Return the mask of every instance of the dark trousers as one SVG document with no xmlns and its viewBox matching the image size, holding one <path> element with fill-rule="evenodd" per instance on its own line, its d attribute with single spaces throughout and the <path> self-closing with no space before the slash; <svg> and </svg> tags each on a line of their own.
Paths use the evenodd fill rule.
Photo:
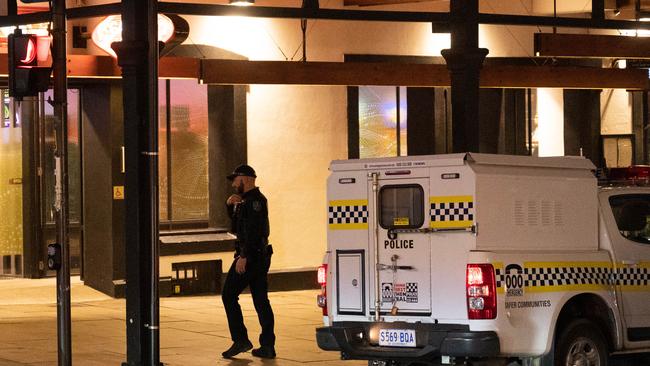
<svg viewBox="0 0 650 366">
<path fill-rule="evenodd" d="M 274 324 L 274 315 L 268 297 L 268 283 L 267 276 L 271 257 L 269 254 L 266 259 L 262 259 L 254 261 L 248 260 L 246 271 L 243 275 L 236 272 L 236 261 L 233 262 L 228 272 L 222 293 L 222 297 L 227 317 L 232 340 L 236 342 L 248 340 L 247 330 L 244 324 L 242 311 L 238 301 L 241 293 L 248 286 L 250 290 L 254 304 L 262 330 L 259 340 L 261 346 L 269 346 L 273 347 L 275 343 Z"/>
</svg>

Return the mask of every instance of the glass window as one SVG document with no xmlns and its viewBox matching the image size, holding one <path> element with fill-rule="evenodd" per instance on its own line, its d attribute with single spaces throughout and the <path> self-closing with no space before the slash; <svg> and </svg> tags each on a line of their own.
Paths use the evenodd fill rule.
<svg viewBox="0 0 650 366">
<path fill-rule="evenodd" d="M 77 273 L 81 265 L 81 254 L 82 198 L 81 142 L 80 109 L 80 99 L 81 95 L 79 89 L 67 89 L 67 122 L 68 126 L 67 135 L 68 169 L 68 193 L 70 257 L 70 262 L 73 273 Z M 44 171 L 42 192 L 43 198 L 42 213 L 44 221 L 43 243 L 49 243 L 56 240 L 55 213 L 54 205 L 55 201 L 55 159 L 56 141 L 54 115 L 54 107 L 46 100 L 53 99 L 53 90 L 47 90 L 38 101 L 45 112 L 41 122 L 43 134 L 41 157 Z"/>
<path fill-rule="evenodd" d="M 633 241 L 646 244 L 650 244 L 650 194 L 631 194 L 629 195 L 619 195 L 610 197 L 610 205 L 617 225 L 620 233 L 626 238 Z"/>
<path fill-rule="evenodd" d="M 69 220 L 73 223 L 79 223 L 81 219 L 81 172 L 80 149 L 79 104 L 80 93 L 78 89 L 68 89 L 67 96 L 68 107 L 67 112 L 68 135 L 67 139 L 68 143 L 68 162 Z M 45 184 L 46 188 L 44 209 L 47 223 L 54 223 L 55 177 L 54 178 L 55 164 L 56 136 L 54 126 L 54 109 L 52 105 L 46 101 L 53 98 L 53 91 L 51 89 L 44 93 L 42 102 L 45 110 L 44 122 L 45 128 L 45 145 L 43 155 L 44 163 L 44 172 L 51 172 L 45 175 Z"/>
<path fill-rule="evenodd" d="M 360 158 L 403 156 L 407 155 L 407 108 L 406 87 L 374 86 L 361 86 L 359 90 L 359 148 Z"/>
<path fill-rule="evenodd" d="M 68 121 L 68 161 L 69 219 L 72 222 L 77 223 L 81 222 L 82 211 L 81 204 L 82 190 L 81 165 L 81 146 L 79 117 L 80 89 L 69 89 L 67 97 L 68 107 L 68 111 L 67 115 Z"/>
<path fill-rule="evenodd" d="M 418 185 L 401 185 L 399 186 L 384 186 L 380 191 L 379 197 L 380 205 L 380 223 L 382 227 L 387 229 L 394 228 L 420 228 L 424 222 L 424 193 L 422 187 Z"/>
<path fill-rule="evenodd" d="M 8 89 L 1 90 L 2 100 L 2 127 L 11 127 L 11 112 L 14 108 L 11 102 L 11 98 L 10 98 Z"/>
<path fill-rule="evenodd" d="M 171 80 L 169 92 L 169 111 L 171 139 L 168 143 L 167 149 L 171 154 L 171 182 L 171 196 L 172 220 L 207 220 L 209 203 L 208 198 L 208 100 L 207 86 L 199 84 L 194 80 Z"/>
<path fill-rule="evenodd" d="M 0 128 L 0 136 L 2 143 L 0 143 L 0 207 L 2 207 L 3 215 L 0 221 L 0 259 L 8 262 L 3 267 L 4 272 L 0 274 L 21 274 L 19 268 L 23 251 L 23 222 L 22 155 L 22 129 L 12 127 L 8 111 L 11 107 L 9 100 L 3 99 L 3 105 L 4 112 L 2 128 Z M 6 90 L 0 90 L 1 95 L 7 95 Z"/>
<path fill-rule="evenodd" d="M 613 136 L 603 136 L 603 149 L 606 165 L 608 168 L 619 167 L 630 167 L 633 163 L 633 135 L 615 135 Z"/>
<path fill-rule="evenodd" d="M 158 162 L 159 168 L 159 219 L 162 221 L 171 221 L 169 205 L 171 202 L 168 198 L 169 181 L 168 176 L 168 154 L 167 143 L 168 139 L 167 112 L 167 88 L 169 81 L 167 80 L 159 80 L 158 90 L 159 96 L 158 100 L 159 104 L 158 124 L 159 128 L 158 140 L 159 146 L 159 158 Z"/>
</svg>

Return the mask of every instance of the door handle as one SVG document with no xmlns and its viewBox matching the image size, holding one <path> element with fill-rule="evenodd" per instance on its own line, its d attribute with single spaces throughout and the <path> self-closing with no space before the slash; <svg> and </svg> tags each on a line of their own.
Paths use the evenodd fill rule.
<svg viewBox="0 0 650 366">
<path fill-rule="evenodd" d="M 622 264 L 626 266 L 636 266 L 640 263 L 636 260 L 622 260 Z"/>
</svg>

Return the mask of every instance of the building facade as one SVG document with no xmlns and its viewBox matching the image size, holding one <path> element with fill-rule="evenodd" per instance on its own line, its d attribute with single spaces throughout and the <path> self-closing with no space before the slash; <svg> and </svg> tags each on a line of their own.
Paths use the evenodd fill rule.
<svg viewBox="0 0 650 366">
<path fill-rule="evenodd" d="M 443 86 L 422 87 L 358 85 L 205 85 L 197 79 L 161 78 L 159 85 L 159 197 L 161 240 L 160 275 L 174 277 L 174 263 L 216 259 L 230 265 L 232 238 L 224 234 L 228 224 L 223 203 L 231 189 L 224 176 L 238 164 L 246 162 L 258 171 L 258 184 L 269 200 L 271 232 L 270 241 L 275 247 L 272 272 L 311 274 L 321 261 L 326 245 L 327 202 L 324 189 L 330 161 L 338 159 L 452 152 L 450 88 Z M 647 121 L 647 92 L 620 89 L 492 88 L 481 91 L 481 122 L 490 126 L 482 138 L 483 152 L 551 156 L 584 154 L 601 167 L 648 163 L 644 125 Z M 69 96 L 69 151 L 72 264 L 90 286 L 120 297 L 124 280 L 123 197 L 123 135 L 120 82 L 114 78 L 71 78 Z M 309 20 L 305 27 L 306 45 L 302 44 L 301 20 L 235 17 L 183 16 L 189 24 L 190 34 L 174 55 L 203 59 L 271 60 L 301 62 L 304 46 L 307 61 L 346 62 L 445 63 L 440 51 L 450 47 L 449 33 L 434 33 L 430 23 L 376 22 Z M 46 244 L 53 240 L 53 133 L 46 95 L 17 104 L 5 97 L 0 155 L 0 203 L 8 214 L 0 223 L 0 250 L 4 275 L 39 277 L 49 275 L 43 265 Z M 618 60 L 604 59 L 559 60 L 535 57 L 534 33 L 554 31 L 548 27 L 480 25 L 480 46 L 490 50 L 485 64 L 561 64 L 621 66 Z M 499 2 L 480 1 L 480 12 L 525 15 L 552 15 L 552 1 Z M 105 52 L 91 41 L 75 48 L 73 27 L 84 27 L 90 34 L 104 17 L 69 21 L 69 54 L 106 56 Z M 450 11 L 446 0 L 370 7 L 374 10 L 424 11 Z M 567 1 L 557 11 L 566 16 L 590 12 L 583 1 Z M 297 1 L 256 1 L 256 6 L 300 7 Z M 320 1 L 321 8 L 359 9 L 347 2 Z M 584 29 L 561 29 L 557 32 L 594 33 Z M 85 5 L 99 5 L 103 1 L 84 1 Z M 616 30 L 598 32 L 619 34 Z"/>
</svg>

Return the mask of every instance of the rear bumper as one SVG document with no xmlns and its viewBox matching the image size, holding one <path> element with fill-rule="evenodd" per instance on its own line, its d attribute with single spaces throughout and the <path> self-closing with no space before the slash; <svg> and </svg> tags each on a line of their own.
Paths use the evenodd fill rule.
<svg viewBox="0 0 650 366">
<path fill-rule="evenodd" d="M 494 331 L 470 331 L 468 325 L 430 324 L 397 322 L 387 323 L 359 322 L 341 322 L 329 327 L 316 328 L 316 336 L 318 345 L 322 350 L 341 351 L 342 358 L 349 359 L 430 360 L 442 356 L 481 358 L 498 356 L 500 349 L 500 345 L 498 337 Z M 416 335 L 417 347 L 411 348 L 377 346 L 371 338 L 378 328 L 415 329 Z"/>
</svg>

